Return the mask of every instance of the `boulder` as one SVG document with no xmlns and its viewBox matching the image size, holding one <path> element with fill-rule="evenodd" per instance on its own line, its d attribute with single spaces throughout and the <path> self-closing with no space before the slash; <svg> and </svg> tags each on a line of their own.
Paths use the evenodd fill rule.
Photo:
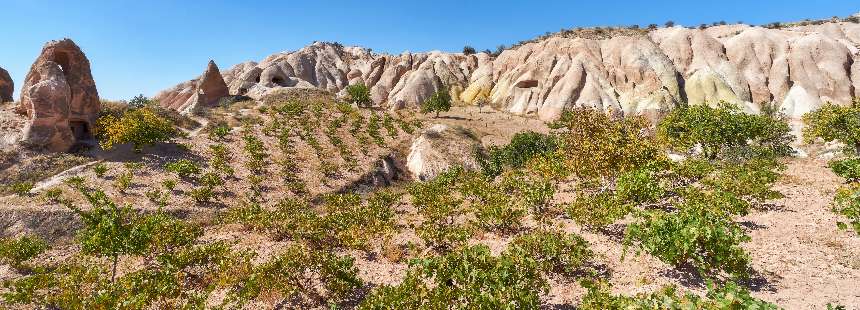
<svg viewBox="0 0 860 310">
<path fill-rule="evenodd" d="M 478 138 L 472 133 L 461 127 L 452 127 L 442 124 L 434 124 L 425 130 L 413 140 L 407 159 L 407 168 L 414 179 L 424 181 L 433 179 L 439 174 L 455 166 L 460 166 L 467 170 L 478 170 L 480 167 L 476 159 L 476 152 L 482 151 L 482 146 Z"/>
<path fill-rule="evenodd" d="M 44 46 L 41 54 L 35 61 L 25 79 L 21 92 L 21 99 L 16 111 L 27 116 L 28 120 L 24 129 L 23 142 L 31 146 L 52 151 L 67 151 L 77 142 L 92 139 L 91 131 L 97 120 L 100 109 L 99 96 L 91 74 L 89 60 L 76 44 L 70 38 L 58 41 L 51 41 Z"/>
<path fill-rule="evenodd" d="M 13 101 L 14 83 L 11 77 L 7 71 L 0 67 L 0 103 Z"/>
</svg>

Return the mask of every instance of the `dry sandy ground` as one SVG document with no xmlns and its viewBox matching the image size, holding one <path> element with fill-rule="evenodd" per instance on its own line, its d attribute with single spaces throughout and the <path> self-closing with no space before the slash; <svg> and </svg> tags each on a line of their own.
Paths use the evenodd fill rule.
<svg viewBox="0 0 860 310">
<path fill-rule="evenodd" d="M 750 255 L 755 274 L 750 284 L 753 296 L 775 303 L 788 309 L 823 309 L 827 303 L 838 303 L 853 309 L 860 309 L 860 237 L 853 232 L 837 230 L 835 223 L 839 218 L 830 211 L 830 202 L 841 181 L 826 166 L 826 161 L 811 158 L 795 158 L 787 160 L 787 169 L 775 188 L 786 196 L 769 204 L 767 208 L 753 210 L 749 215 L 739 219 L 753 240 L 744 246 Z M 623 221 L 612 226 L 609 233 L 584 230 L 570 220 L 560 217 L 554 222 L 565 231 L 578 233 L 588 240 L 597 257 L 594 263 L 612 284 L 614 292 L 629 295 L 653 291 L 666 284 L 675 284 L 686 290 L 702 294 L 706 290 L 701 279 L 689 273 L 665 264 L 647 254 L 637 255 L 629 252 L 622 261 Z M 546 131 L 546 126 L 539 120 L 483 109 L 457 107 L 438 118 L 424 117 L 425 126 L 438 122 L 470 128 L 480 136 L 485 145 L 506 143 L 514 133 L 525 130 Z M 360 276 L 371 286 L 395 284 L 406 274 L 407 266 L 403 261 L 391 257 L 421 255 L 402 248 L 408 241 L 419 241 L 407 226 L 414 211 L 407 203 L 400 206 L 402 231 L 393 237 L 390 243 L 401 248 L 399 255 L 390 255 L 390 250 L 377 249 L 374 253 L 344 252 L 355 257 Z M 235 225 L 221 225 L 207 228 L 207 240 L 237 240 L 241 247 L 252 248 L 259 252 L 261 259 L 274 255 L 286 245 L 282 242 L 273 242 L 265 236 L 244 232 Z M 576 279 L 554 276 L 550 279 L 551 289 L 544 297 L 546 308 L 574 308 L 585 292 Z M 469 242 L 487 244 L 497 253 L 503 250 L 512 237 L 483 234 Z M 4 208 L 19 204 L 38 209 L 37 201 L 6 197 L 0 201 Z M 141 199 L 143 190 L 133 189 L 134 195 Z M 312 188 L 312 192 L 325 192 L 324 188 Z M 365 160 L 369 160 L 381 154 L 375 152 Z M 159 175 L 141 177 L 158 179 Z M 194 145 L 194 150 L 207 147 Z M 54 251 L 68 253 L 62 248 Z M 257 304 L 263 308 L 273 307 Z"/>
</svg>

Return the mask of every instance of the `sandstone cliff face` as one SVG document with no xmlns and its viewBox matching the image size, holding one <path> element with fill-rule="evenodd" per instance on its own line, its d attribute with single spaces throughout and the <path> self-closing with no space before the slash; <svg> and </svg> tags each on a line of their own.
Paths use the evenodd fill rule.
<svg viewBox="0 0 860 310">
<path fill-rule="evenodd" d="M 52 151 L 66 151 L 78 141 L 91 138 L 91 131 L 97 119 L 100 108 L 99 96 L 91 74 L 89 60 L 76 44 L 68 39 L 47 43 L 29 71 L 22 86 L 20 102 L 16 110 L 28 118 L 23 134 L 24 143 Z"/>
<path fill-rule="evenodd" d="M 797 117 L 827 102 L 847 104 L 860 90 L 860 24 L 833 22 L 822 24 L 779 29 L 769 29 L 744 25 L 729 25 L 698 29 L 678 27 L 657 29 L 640 35 L 628 35 L 599 39 L 552 37 L 508 50 L 494 58 L 482 53 L 473 55 L 435 52 L 394 55 L 376 54 L 367 49 L 324 43 L 315 43 L 298 51 L 275 54 L 258 63 L 252 62 L 242 63 L 222 73 L 231 93 L 259 98 L 279 87 L 317 87 L 341 93 L 349 84 L 363 83 L 370 87 L 373 102 L 395 109 L 418 105 L 441 87 L 447 87 L 457 99 L 467 103 L 485 101 L 499 109 L 518 114 L 534 114 L 545 120 L 555 119 L 565 109 L 580 106 L 591 107 L 619 114 L 659 115 L 684 102 L 692 104 L 714 104 L 720 101 L 733 103 L 752 113 L 759 111 L 762 103 L 774 103 L 792 117 Z"/>
<path fill-rule="evenodd" d="M 0 68 L 0 103 L 13 101 L 14 84 L 12 79 L 8 72 L 1 67 Z"/>
</svg>

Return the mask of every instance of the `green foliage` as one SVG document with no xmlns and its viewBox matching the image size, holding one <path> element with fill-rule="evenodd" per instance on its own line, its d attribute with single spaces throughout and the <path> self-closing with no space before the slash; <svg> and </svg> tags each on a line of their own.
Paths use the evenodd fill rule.
<svg viewBox="0 0 860 310">
<path fill-rule="evenodd" d="M 154 101 L 148 98 L 142 94 L 139 94 L 128 101 L 128 107 L 132 109 L 136 109 L 145 107 L 154 104 Z"/>
<path fill-rule="evenodd" d="M 177 182 L 173 179 L 166 179 L 162 181 L 162 185 L 167 191 L 171 191 L 172 192 L 175 188 Z"/>
<path fill-rule="evenodd" d="M 104 164 L 102 163 L 100 163 L 93 166 L 93 170 L 95 173 L 99 178 L 104 177 L 105 173 L 108 171 L 108 167 Z"/>
<path fill-rule="evenodd" d="M 847 159 L 839 160 L 829 162 L 828 165 L 834 173 L 850 182 L 860 181 L 860 158 L 851 158 Z"/>
<path fill-rule="evenodd" d="M 195 163 L 190 160 L 186 159 L 181 159 L 176 161 L 169 163 L 165 165 L 165 170 L 174 173 L 181 178 L 188 179 L 197 176 L 201 172 L 201 168 Z"/>
<path fill-rule="evenodd" d="M 28 182 L 24 181 L 26 182 L 16 182 L 10 185 L 11 191 L 15 194 L 22 197 L 27 196 L 29 195 L 31 190 L 36 186 L 33 182 Z"/>
<path fill-rule="evenodd" d="M 504 167 L 518 168 L 522 168 L 533 158 L 541 156 L 548 156 L 557 150 L 558 144 L 554 136 L 530 131 L 516 133 L 509 144 L 502 147 L 491 147 L 487 156 L 479 156 L 479 162 L 485 175 L 492 177 L 498 176 L 502 171 Z"/>
<path fill-rule="evenodd" d="M 210 139 L 218 141 L 224 140 L 230 133 L 232 129 L 228 124 L 224 123 L 220 123 L 213 127 L 212 127 L 209 133 L 209 135 Z"/>
<path fill-rule="evenodd" d="M 565 209 L 568 216 L 579 224 L 589 228 L 596 229 L 603 228 L 622 218 L 630 212 L 631 206 L 621 201 L 614 195 L 610 192 L 601 192 L 603 193 L 591 194 L 584 193 L 580 196 L 577 196 L 573 202 Z"/>
<path fill-rule="evenodd" d="M 837 222 L 838 227 L 841 229 L 846 229 L 850 227 L 860 236 L 860 183 L 854 183 L 838 190 L 834 199 L 833 206 L 833 212 L 841 215 L 847 218 L 849 223 Z"/>
<path fill-rule="evenodd" d="M 424 101 L 421 105 L 421 113 L 427 114 L 425 113 L 435 112 L 435 117 L 438 118 L 440 112 L 446 112 L 450 110 L 452 102 L 452 98 L 447 88 L 441 88 L 434 93 L 431 97 Z"/>
<path fill-rule="evenodd" d="M 377 145 L 382 146 L 384 145 L 384 139 L 380 133 L 380 119 L 378 115 L 372 114 L 369 119 L 367 126 L 367 133 L 373 140 Z"/>
<path fill-rule="evenodd" d="M 618 198 L 622 201 L 638 204 L 655 202 L 665 194 L 665 190 L 661 186 L 658 179 L 655 177 L 653 172 L 648 169 L 641 169 L 628 172 L 619 177 L 616 183 L 616 191 Z"/>
<path fill-rule="evenodd" d="M 657 309 L 677 310 L 692 309 L 780 309 L 775 305 L 752 297 L 747 289 L 740 286 L 733 282 L 729 282 L 722 286 L 718 287 L 712 283 L 708 283 L 708 292 L 704 298 L 689 292 L 679 295 L 676 286 L 666 286 L 655 292 L 648 294 L 640 293 L 633 297 L 612 295 L 610 289 L 610 285 L 606 282 L 583 281 L 582 285 L 588 289 L 588 293 L 583 299 L 578 308 L 585 310 Z"/>
<path fill-rule="evenodd" d="M 639 249 L 647 252 L 672 265 L 679 266 L 689 264 L 697 269 L 702 275 L 717 276 L 723 271 L 734 277 L 747 278 L 749 256 L 740 245 L 750 240 L 742 228 L 722 212 L 716 211 L 713 206 L 721 204 L 711 199 L 703 199 L 695 202 L 689 202 L 679 207 L 678 212 L 654 211 L 645 211 L 640 214 L 637 221 L 628 226 L 625 241 L 625 249 L 635 241 Z"/>
<path fill-rule="evenodd" d="M 456 184 L 456 180 L 462 173 L 462 168 L 457 167 L 441 174 L 431 181 L 413 184 L 407 189 L 412 198 L 412 202 L 423 219 L 422 223 L 415 229 L 418 236 L 430 246 L 440 249 L 450 249 L 464 243 L 471 234 L 470 230 L 457 220 L 467 211 L 462 207 L 463 199 L 450 194 L 450 188 Z"/>
<path fill-rule="evenodd" d="M 855 100 L 854 104 L 850 107 L 843 107 L 831 104 L 824 105 L 818 109 L 804 115 L 803 120 L 805 124 L 803 131 L 803 136 L 807 143 L 811 143 L 817 138 L 821 138 L 826 141 L 838 140 L 844 143 L 855 147 L 855 151 L 860 151 L 860 105 L 860 101 Z"/>
<path fill-rule="evenodd" d="M 405 279 L 398 286 L 384 286 L 376 289 L 359 305 L 358 309 L 536 309 L 540 307 L 540 294 L 546 291 L 546 284 L 540 275 L 539 264 L 532 259 L 506 255 L 492 256 L 487 246 L 479 245 L 462 248 L 445 256 L 413 261 L 412 266 Z"/>
<path fill-rule="evenodd" d="M 122 116 L 118 118 L 112 115 L 108 115 L 104 116 L 98 120 L 98 124 L 99 128 L 98 133 L 101 138 L 100 144 L 105 149 L 110 149 L 119 144 L 132 143 L 135 152 L 140 152 L 144 146 L 151 145 L 172 140 L 178 133 L 171 121 L 161 116 L 149 107 L 126 111 Z"/>
<path fill-rule="evenodd" d="M 575 234 L 566 235 L 562 232 L 553 230 L 537 230 L 514 238 L 507 251 L 516 255 L 524 255 L 534 260 L 540 265 L 542 270 L 549 272 L 550 271 L 558 273 L 570 274 L 577 270 L 593 258 L 594 254 L 588 247 L 588 243 L 581 237 Z"/>
<path fill-rule="evenodd" d="M 567 169 L 577 176 L 582 178 L 601 177 L 612 177 L 628 171 L 635 170 L 659 159 L 661 152 L 658 148 L 653 138 L 644 134 L 648 125 L 645 119 L 637 117 L 614 119 L 602 112 L 587 108 L 579 108 L 565 111 L 560 118 L 549 126 L 563 130 L 559 133 L 560 145 L 559 151 L 566 162 Z"/>
<path fill-rule="evenodd" d="M 719 107 L 713 108 L 706 105 L 697 105 L 678 108 L 669 113 L 660 123 L 657 127 L 657 135 L 660 140 L 675 148 L 686 150 L 696 145 L 701 145 L 705 158 L 714 159 L 731 149 L 753 147 L 769 151 L 776 155 L 787 155 L 792 153 L 792 148 L 787 144 L 793 140 L 788 124 L 785 120 L 764 115 L 755 115 L 743 113 L 737 108 L 723 102 Z"/>
<path fill-rule="evenodd" d="M 372 104 L 369 88 L 363 84 L 355 84 L 347 87 L 346 91 L 350 101 L 354 103 L 360 107 L 370 107 Z"/>
<path fill-rule="evenodd" d="M 117 176 L 114 183 L 114 187 L 121 193 L 123 193 L 131 186 L 133 179 L 134 175 L 132 171 L 125 171 Z"/>
<path fill-rule="evenodd" d="M 18 238 L 4 238 L 0 239 L 0 261 L 5 264 L 8 264 L 15 268 L 20 269 L 23 267 L 22 263 L 41 254 L 48 249 L 47 243 L 42 239 L 36 236 L 25 235 Z"/>
<path fill-rule="evenodd" d="M 239 278 L 227 293 L 225 303 L 233 308 L 240 308 L 248 302 L 262 295 L 278 295 L 287 300 L 291 300 L 297 297 L 307 298 L 320 303 L 340 301 L 347 297 L 354 290 L 362 285 L 353 262 L 353 258 L 349 256 L 338 256 L 328 251 L 318 251 L 300 244 L 296 244 L 289 247 L 282 253 L 273 259 L 253 268 Z"/>
</svg>

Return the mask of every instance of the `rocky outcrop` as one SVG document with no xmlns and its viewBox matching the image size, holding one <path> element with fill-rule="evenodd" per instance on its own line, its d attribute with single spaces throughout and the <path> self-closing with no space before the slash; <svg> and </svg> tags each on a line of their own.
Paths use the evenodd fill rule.
<svg viewBox="0 0 860 310">
<path fill-rule="evenodd" d="M 91 74 L 89 60 L 76 44 L 68 39 L 47 43 L 27 74 L 21 92 L 21 99 L 16 111 L 27 116 L 28 120 L 24 129 L 23 142 L 31 146 L 52 151 L 66 151 L 77 142 L 92 138 L 91 131 L 97 119 L 100 108 L 99 96 Z"/>
<path fill-rule="evenodd" d="M 482 146 L 479 140 L 471 132 L 459 127 L 452 127 L 442 124 L 434 124 L 424 131 L 414 139 L 411 145 L 406 164 L 408 170 L 414 179 L 423 181 L 433 179 L 439 174 L 455 166 L 460 166 L 468 170 L 476 170 L 480 168 L 476 160 L 475 152 L 481 151 Z"/>
<path fill-rule="evenodd" d="M 258 99 L 274 89 L 285 87 L 316 87 L 339 93 L 350 84 L 364 83 L 370 87 L 373 101 L 393 109 L 417 105 L 438 89 L 447 88 L 455 98 L 466 103 L 484 101 L 499 109 L 518 114 L 533 114 L 545 120 L 557 118 L 563 110 L 575 107 L 590 107 L 621 114 L 659 115 L 680 104 L 715 104 L 721 101 L 733 103 L 752 113 L 759 111 L 762 103 L 775 103 L 794 118 L 827 102 L 847 104 L 860 93 L 860 24 L 844 22 L 828 22 L 777 29 L 770 29 L 745 25 L 728 25 L 697 29 L 674 27 L 643 31 L 629 31 L 614 37 L 564 37 L 556 35 L 507 50 L 495 58 L 483 53 L 471 55 L 435 52 L 394 55 L 376 54 L 367 49 L 327 43 L 315 43 L 298 51 L 275 54 L 258 63 L 252 62 L 242 63 L 222 73 L 232 93 L 245 95 Z"/>
<path fill-rule="evenodd" d="M 203 107 L 210 107 L 216 105 L 220 99 L 230 95 L 228 87 L 220 71 L 214 61 L 210 60 L 206 70 L 199 78 L 182 83 L 169 90 L 163 91 L 154 97 L 162 106 L 174 109 L 186 114 L 193 112 Z"/>
<path fill-rule="evenodd" d="M 0 103 L 13 101 L 14 83 L 11 77 L 7 71 L 0 67 Z"/>
</svg>

